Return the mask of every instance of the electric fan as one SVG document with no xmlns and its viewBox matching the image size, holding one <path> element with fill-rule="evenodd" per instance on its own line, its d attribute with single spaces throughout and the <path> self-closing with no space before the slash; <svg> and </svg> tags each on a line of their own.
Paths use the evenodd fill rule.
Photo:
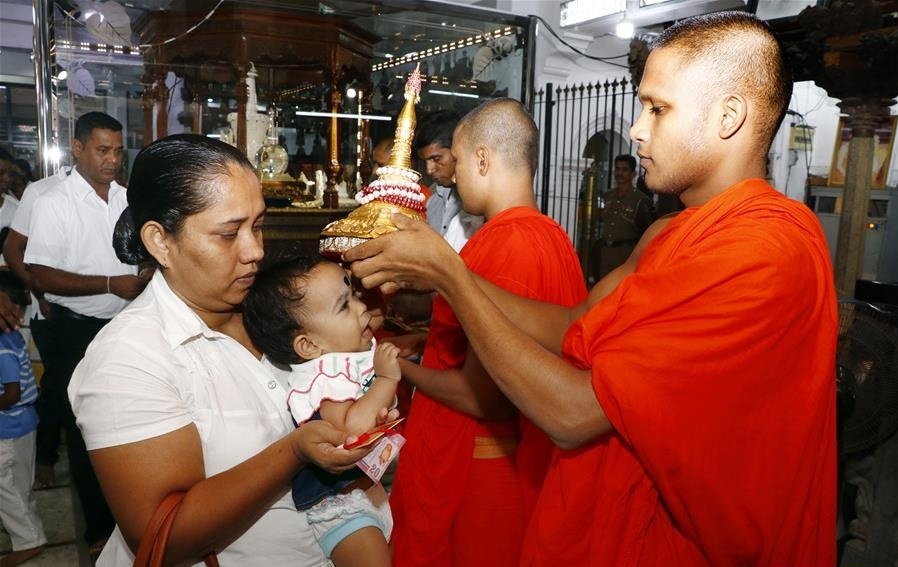
<svg viewBox="0 0 898 567">
<path fill-rule="evenodd" d="M 844 536 L 840 564 L 844 567 L 877 567 L 896 564 L 898 560 L 898 475 L 898 379 L 898 310 L 855 300 L 841 300 L 839 337 L 836 363 L 837 373 L 837 400 L 840 494 L 840 531 Z"/>
</svg>

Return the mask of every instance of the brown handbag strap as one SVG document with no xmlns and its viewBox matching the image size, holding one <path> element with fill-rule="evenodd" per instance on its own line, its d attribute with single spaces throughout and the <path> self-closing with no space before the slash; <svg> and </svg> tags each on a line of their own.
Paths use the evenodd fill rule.
<svg viewBox="0 0 898 567">
<path fill-rule="evenodd" d="M 162 567 L 168 539 L 178 509 L 185 496 L 185 492 L 172 492 L 159 505 L 146 527 L 135 556 L 134 567 Z M 214 551 L 203 558 L 205 564 L 209 567 L 220 567 Z"/>
</svg>

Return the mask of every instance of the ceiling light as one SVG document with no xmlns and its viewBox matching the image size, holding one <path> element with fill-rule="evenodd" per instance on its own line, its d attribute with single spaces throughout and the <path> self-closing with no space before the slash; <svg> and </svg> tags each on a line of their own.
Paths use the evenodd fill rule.
<svg viewBox="0 0 898 567">
<path fill-rule="evenodd" d="M 362 119 L 386 121 L 390 121 L 393 119 L 389 116 L 357 114 L 333 113 L 306 111 L 295 111 L 295 116 L 329 117 L 327 118 L 333 117 L 357 120 Z"/>
<path fill-rule="evenodd" d="M 476 99 L 480 97 L 476 94 L 462 93 L 452 92 L 432 89 L 427 91 L 428 93 L 433 94 L 441 95 L 454 96 L 468 98 L 474 98 Z"/>
<path fill-rule="evenodd" d="M 633 38 L 635 31 L 635 27 L 633 23 L 625 20 L 620 22 L 616 24 L 615 31 L 615 35 L 619 38 L 625 39 L 629 39 Z"/>
<path fill-rule="evenodd" d="M 560 23 L 561 27 L 576 25 L 615 14 L 624 13 L 626 9 L 627 0 L 569 0 L 561 4 L 560 9 Z"/>
</svg>

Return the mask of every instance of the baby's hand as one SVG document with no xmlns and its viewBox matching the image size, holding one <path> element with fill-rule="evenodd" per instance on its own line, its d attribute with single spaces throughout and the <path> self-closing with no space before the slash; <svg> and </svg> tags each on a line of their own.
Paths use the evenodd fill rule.
<svg viewBox="0 0 898 567">
<path fill-rule="evenodd" d="M 378 378 L 384 378 L 394 380 L 398 382 L 401 378 L 401 373 L 399 365 L 398 358 L 400 351 L 396 345 L 384 342 L 377 345 L 373 358 L 375 374 Z"/>
</svg>

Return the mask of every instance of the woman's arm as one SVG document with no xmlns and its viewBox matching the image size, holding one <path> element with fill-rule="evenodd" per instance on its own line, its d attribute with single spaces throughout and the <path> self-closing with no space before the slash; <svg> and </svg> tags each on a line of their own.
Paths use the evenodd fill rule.
<svg viewBox="0 0 898 567">
<path fill-rule="evenodd" d="M 191 424 L 170 433 L 138 442 L 90 451 L 90 458 L 114 516 L 130 548 L 135 551 L 146 524 L 163 498 L 173 491 L 187 491 L 174 523 L 166 554 L 167 564 L 178 564 L 196 559 L 212 550 L 221 550 L 244 532 L 268 510 L 269 506 L 283 494 L 291 479 L 305 463 L 312 462 L 332 472 L 348 470 L 371 449 L 345 450 L 336 446 L 353 439 L 325 421 L 308 422 L 244 462 L 224 472 L 205 478 L 201 441 L 196 427 Z"/>
</svg>

